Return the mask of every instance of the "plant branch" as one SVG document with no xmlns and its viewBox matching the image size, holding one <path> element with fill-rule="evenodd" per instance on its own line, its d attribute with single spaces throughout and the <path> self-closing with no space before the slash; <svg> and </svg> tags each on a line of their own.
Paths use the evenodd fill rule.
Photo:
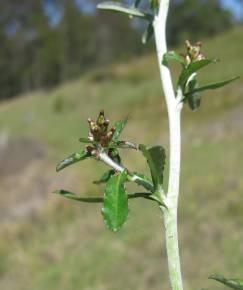
<svg viewBox="0 0 243 290">
<path fill-rule="evenodd" d="M 167 52 L 166 31 L 166 24 L 170 1 L 171 0 L 161 0 L 158 14 L 155 17 L 153 25 L 154 25 L 155 36 L 157 55 L 159 63 L 160 74 L 168 112 L 170 137 L 170 158 L 169 179 L 167 196 L 165 201 L 167 208 L 161 207 L 161 209 L 164 215 L 164 219 L 166 239 L 166 247 L 168 259 L 168 263 L 171 286 L 173 290 L 182 290 L 183 288 L 180 266 L 179 248 L 178 244 L 177 221 L 177 213 L 179 193 L 180 163 L 181 155 L 180 157 L 181 147 L 181 138 L 180 117 L 183 104 L 181 92 L 179 89 L 176 97 L 174 90 L 170 70 L 162 64 L 163 55 Z"/>
<path fill-rule="evenodd" d="M 97 157 L 98 157 L 98 159 L 107 165 L 115 170 L 115 171 L 122 172 L 127 169 L 128 175 L 129 182 L 130 181 L 137 183 L 139 185 L 141 185 L 152 192 L 154 191 L 154 188 L 152 183 L 148 181 L 133 173 L 130 173 L 129 170 L 122 166 L 123 165 L 118 164 L 114 161 L 104 152 L 100 152 Z"/>
</svg>

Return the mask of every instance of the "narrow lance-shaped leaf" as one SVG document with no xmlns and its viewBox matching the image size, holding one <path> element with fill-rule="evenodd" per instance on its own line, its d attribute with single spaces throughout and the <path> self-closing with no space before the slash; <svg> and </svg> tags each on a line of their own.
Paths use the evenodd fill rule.
<svg viewBox="0 0 243 290">
<path fill-rule="evenodd" d="M 106 1 L 99 4 L 97 6 L 98 9 L 104 10 L 121 13 L 130 16 L 132 16 L 149 20 L 151 21 L 153 18 L 153 16 L 145 11 L 144 11 L 133 6 L 129 6 L 125 4 L 117 2 L 110 1 Z"/>
<path fill-rule="evenodd" d="M 56 169 L 57 172 L 75 163 L 86 159 L 91 156 L 89 152 L 85 151 L 81 151 L 81 152 L 74 153 L 60 162 L 57 166 Z"/>
<path fill-rule="evenodd" d="M 107 171 L 101 176 L 99 180 L 93 182 L 93 183 L 98 185 L 99 184 L 106 183 L 111 177 L 112 176 L 116 173 L 115 172 L 114 170 L 111 170 Z"/>
<path fill-rule="evenodd" d="M 137 145 L 136 144 L 129 141 L 115 141 L 117 142 L 112 142 L 109 146 L 109 148 L 114 148 L 129 149 L 137 149 Z"/>
<path fill-rule="evenodd" d="M 117 175 L 112 176 L 107 183 L 104 196 L 104 201 L 102 211 L 103 216 L 105 223 L 110 230 L 114 231 L 118 231 L 127 219 L 128 215 L 128 195 L 125 188 L 125 183 L 127 179 L 127 174 L 125 170 Z"/>
<path fill-rule="evenodd" d="M 99 203 L 103 202 L 103 197 L 81 197 L 72 192 L 71 192 L 61 189 L 62 190 L 57 190 L 52 193 L 58 194 L 66 198 L 74 200 L 81 202 L 92 203 Z"/>
<path fill-rule="evenodd" d="M 195 88 L 186 93 L 186 95 L 193 94 L 199 92 L 201 92 L 207 90 L 211 90 L 215 89 L 220 88 L 238 79 L 239 79 L 238 75 L 237 77 L 234 77 L 228 80 L 223 81 L 219 82 L 206 85 L 201 87 Z"/>
<path fill-rule="evenodd" d="M 146 29 L 143 34 L 142 39 L 142 43 L 145 44 L 150 40 L 153 35 L 154 32 L 153 23 L 151 22 L 150 21 Z"/>
<path fill-rule="evenodd" d="M 196 61 L 189 64 L 182 72 L 179 78 L 178 84 L 182 89 L 184 93 L 185 86 L 190 76 L 194 73 L 206 66 L 210 64 L 215 62 L 217 60 L 211 59 L 201 59 L 203 60 Z"/>
<path fill-rule="evenodd" d="M 209 278 L 217 281 L 233 289 L 238 290 L 243 290 L 243 280 L 241 279 L 227 279 L 222 276 L 218 275 L 213 275 L 209 277 Z"/>
<path fill-rule="evenodd" d="M 79 137 L 79 140 L 81 143 L 92 144 L 96 142 L 90 140 L 89 138 L 85 138 L 81 137 L 80 139 Z"/>
<path fill-rule="evenodd" d="M 112 141 L 117 141 L 120 135 L 128 121 L 128 117 L 123 120 L 118 121 L 116 122 L 114 128 L 115 126 L 115 131 L 112 138 Z"/>
<path fill-rule="evenodd" d="M 57 194 L 63 197 L 80 202 L 85 203 L 101 203 L 105 200 L 104 199 L 103 197 L 82 197 L 72 192 L 61 189 L 62 190 L 56 190 L 52 192 L 55 194 Z M 130 199 L 143 198 L 147 199 L 154 200 L 151 196 L 151 193 L 147 192 L 136 192 L 138 193 L 128 194 L 128 198 Z"/>
<path fill-rule="evenodd" d="M 186 63 L 185 59 L 180 55 L 178 54 L 174 51 L 170 51 L 166 53 L 163 56 L 162 64 L 168 67 L 169 61 L 173 60 L 174 61 L 178 62 L 179 63 L 184 67 L 185 67 Z"/>
<path fill-rule="evenodd" d="M 139 146 L 139 150 L 142 151 L 142 152 L 144 156 L 147 160 L 151 173 L 152 179 L 154 185 L 154 189 L 157 190 L 161 188 L 163 183 L 163 174 L 165 163 L 165 159 L 166 157 L 164 148 L 161 146 L 156 146 L 148 148 L 145 145 L 141 144 Z"/>
<path fill-rule="evenodd" d="M 191 93 L 187 95 L 186 96 L 186 100 L 188 100 L 189 107 L 194 111 L 198 109 L 201 103 L 201 96 L 197 93 Z M 198 85 L 197 80 L 194 78 L 189 82 L 188 87 L 189 90 L 194 90 Z"/>
</svg>

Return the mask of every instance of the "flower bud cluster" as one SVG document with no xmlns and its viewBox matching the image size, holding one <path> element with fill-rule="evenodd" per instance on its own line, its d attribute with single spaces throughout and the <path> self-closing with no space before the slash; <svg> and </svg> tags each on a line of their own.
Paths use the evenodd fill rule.
<svg viewBox="0 0 243 290">
<path fill-rule="evenodd" d="M 111 141 L 115 131 L 115 129 L 113 126 L 109 131 L 108 129 L 110 121 L 109 120 L 105 118 L 104 112 L 105 111 L 101 110 L 98 117 L 96 122 L 89 118 L 88 121 L 90 129 L 89 132 L 88 139 L 95 144 L 99 144 L 102 148 L 104 148 L 108 147 Z M 96 150 L 96 147 L 90 146 L 86 146 L 87 149 L 93 156 Z"/>
<path fill-rule="evenodd" d="M 192 62 L 198 61 L 204 59 L 206 59 L 205 58 L 201 52 L 201 48 L 202 44 L 201 42 L 198 42 L 194 45 L 192 45 L 187 39 L 185 43 L 187 47 L 187 53 L 185 57 L 188 65 L 189 64 Z"/>
</svg>

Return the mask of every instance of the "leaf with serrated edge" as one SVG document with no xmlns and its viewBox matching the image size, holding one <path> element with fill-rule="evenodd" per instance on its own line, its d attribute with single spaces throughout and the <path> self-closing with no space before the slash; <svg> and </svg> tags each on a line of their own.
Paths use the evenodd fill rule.
<svg viewBox="0 0 243 290">
<path fill-rule="evenodd" d="M 99 184 L 105 183 L 109 180 L 111 176 L 115 174 L 115 171 L 114 170 L 111 170 L 107 171 L 101 176 L 99 180 L 93 182 L 93 183 L 98 185 Z"/>
<path fill-rule="evenodd" d="M 105 223 L 110 230 L 114 231 L 118 231 L 126 221 L 128 216 L 128 195 L 125 188 L 125 183 L 127 179 L 127 174 L 125 170 L 117 175 L 112 176 L 107 183 L 104 196 L 104 201 L 102 211 L 103 216 Z"/>
<path fill-rule="evenodd" d="M 172 60 L 173 60 L 180 63 L 184 68 L 186 64 L 186 63 L 185 59 L 180 55 L 178 54 L 174 51 L 170 51 L 166 53 L 163 56 L 162 64 L 168 67 L 169 61 Z"/>
<path fill-rule="evenodd" d="M 132 7 L 122 3 L 110 1 L 106 1 L 99 4 L 97 6 L 98 9 L 111 11 L 121 13 L 130 16 L 132 16 L 149 20 L 153 20 L 153 16 L 145 11 L 142 10 L 135 7 Z"/>
<path fill-rule="evenodd" d="M 128 117 L 126 118 L 123 120 L 121 120 L 116 122 L 114 128 L 115 126 L 115 131 L 112 138 L 112 141 L 118 141 L 118 139 L 120 135 L 128 121 Z"/>
<path fill-rule="evenodd" d="M 164 148 L 161 146 L 156 146 L 148 148 L 144 145 L 140 143 L 139 148 L 139 149 L 147 160 L 150 169 L 155 191 L 159 190 L 162 186 L 163 182 L 163 175 L 165 163 L 165 159 L 166 157 Z"/>
<path fill-rule="evenodd" d="M 211 90 L 215 89 L 220 88 L 240 78 L 238 77 L 240 76 L 238 76 L 227 80 L 215 83 L 213 83 L 200 87 L 193 89 L 186 93 L 186 95 L 195 93 L 207 90 Z"/>
<path fill-rule="evenodd" d="M 56 167 L 56 170 L 57 172 L 75 163 L 86 159 L 91 156 L 89 152 L 85 151 L 80 151 L 82 152 L 78 152 L 74 153 L 60 162 Z"/>
<path fill-rule="evenodd" d="M 238 290 L 243 290 L 243 280 L 241 279 L 227 279 L 220 275 L 213 275 L 209 277 L 209 278 L 217 281 L 233 289 Z"/>
</svg>

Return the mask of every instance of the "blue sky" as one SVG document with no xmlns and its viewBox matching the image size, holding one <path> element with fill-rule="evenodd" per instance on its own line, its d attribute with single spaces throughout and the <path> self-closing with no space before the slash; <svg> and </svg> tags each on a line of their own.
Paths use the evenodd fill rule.
<svg viewBox="0 0 243 290">
<path fill-rule="evenodd" d="M 243 0 L 241 0 L 242 2 L 235 0 L 220 0 L 223 6 L 231 10 L 234 14 L 237 19 L 240 19 L 242 16 L 243 18 Z M 60 20 L 61 16 L 61 11 L 58 11 L 52 3 L 52 0 L 45 0 L 45 5 L 46 11 L 51 20 L 51 22 L 54 26 Z M 86 8 L 86 12 L 88 12 L 93 11 L 94 7 L 91 3 L 91 6 L 87 0 L 75 0 L 77 4 Z"/>
<path fill-rule="evenodd" d="M 230 0 L 221 0 L 222 3 L 224 7 L 231 9 L 236 17 L 239 18 L 242 16 L 243 10 L 243 3 L 240 3 L 240 1 Z"/>
</svg>

